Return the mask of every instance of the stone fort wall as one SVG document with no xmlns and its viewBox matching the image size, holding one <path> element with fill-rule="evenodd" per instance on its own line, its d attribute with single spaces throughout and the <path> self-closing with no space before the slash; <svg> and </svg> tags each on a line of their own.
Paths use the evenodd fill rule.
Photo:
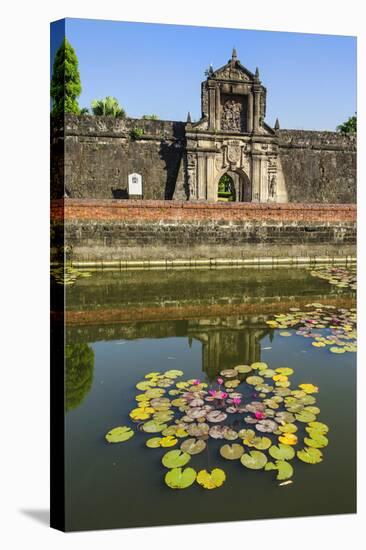
<svg viewBox="0 0 366 550">
<path fill-rule="evenodd" d="M 122 268 L 128 262 L 141 259 L 147 262 L 164 261 L 167 267 L 175 260 L 188 260 L 194 267 L 201 260 L 211 260 L 215 265 L 216 259 L 225 259 L 234 262 L 251 258 L 299 258 L 324 257 L 329 258 L 354 256 L 356 239 L 356 210 L 355 205 L 284 204 L 236 203 L 227 204 L 184 201 L 140 201 L 63 199 L 52 202 L 51 213 L 53 245 L 53 258 L 57 259 L 57 243 L 65 244 L 71 261 L 119 261 Z"/>
<path fill-rule="evenodd" d="M 165 200 L 169 199 L 186 200 L 185 122 L 133 119 L 117 119 L 103 117 L 66 115 L 64 119 L 51 120 L 51 198 L 59 198 L 65 194 L 74 198 L 93 198 L 97 199 L 128 198 L 127 187 L 128 174 L 136 172 L 142 175 L 144 184 L 143 193 L 144 199 Z M 288 202 L 311 203 L 356 203 L 356 137 L 337 133 L 297 130 L 279 130 L 277 134 L 279 145 L 279 176 L 286 191 Z M 143 131 L 142 135 L 136 137 L 136 129 Z"/>
</svg>

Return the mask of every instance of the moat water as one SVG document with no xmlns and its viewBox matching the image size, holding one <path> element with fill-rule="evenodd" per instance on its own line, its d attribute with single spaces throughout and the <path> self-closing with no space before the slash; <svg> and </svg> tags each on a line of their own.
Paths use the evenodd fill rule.
<svg viewBox="0 0 366 550">
<path fill-rule="evenodd" d="M 329 309 L 341 315 L 355 308 L 355 290 L 348 285 L 337 286 L 311 274 L 307 268 L 250 269 L 96 272 L 89 277 L 79 277 L 66 290 L 66 524 L 68 530 L 94 529 L 345 513 L 356 512 L 356 352 L 332 353 L 329 345 L 318 347 L 313 345 L 314 340 L 292 329 L 275 328 L 267 323 L 277 315 L 299 310 L 304 312 L 313 303 L 322 311 Z M 129 417 L 129 411 L 135 407 L 136 384 L 152 371 L 182 370 L 185 378 L 197 379 L 212 384 L 222 370 L 259 361 L 267 363 L 270 368 L 289 367 L 294 370 L 291 380 L 293 388 L 302 382 L 317 385 L 316 404 L 320 409 L 318 420 L 329 425 L 329 445 L 323 449 L 323 461 L 313 466 L 295 459 L 292 483 L 281 487 L 271 472 L 244 468 L 240 461 L 226 461 L 219 454 L 214 441 L 209 451 L 193 456 L 190 464 L 197 470 L 217 467 L 225 470 L 227 478 L 223 486 L 213 491 L 204 489 L 196 483 L 185 490 L 172 490 L 164 484 L 165 469 L 160 459 L 169 449 L 150 449 L 145 446 L 146 439 L 159 434 L 143 434 Z M 130 440 L 117 444 L 108 444 L 104 435 L 115 426 L 130 426 L 137 432 Z M 317 328 L 317 342 L 322 336 L 329 339 L 329 327 Z M 64 292 L 59 286 L 55 292 Z"/>
</svg>

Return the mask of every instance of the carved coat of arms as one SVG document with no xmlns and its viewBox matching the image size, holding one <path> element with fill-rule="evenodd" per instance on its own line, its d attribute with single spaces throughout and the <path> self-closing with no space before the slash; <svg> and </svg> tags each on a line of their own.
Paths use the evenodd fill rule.
<svg viewBox="0 0 366 550">
<path fill-rule="evenodd" d="M 227 152 L 227 157 L 230 163 L 231 162 L 236 163 L 240 161 L 241 148 L 240 144 L 236 142 L 229 142 Z"/>
</svg>

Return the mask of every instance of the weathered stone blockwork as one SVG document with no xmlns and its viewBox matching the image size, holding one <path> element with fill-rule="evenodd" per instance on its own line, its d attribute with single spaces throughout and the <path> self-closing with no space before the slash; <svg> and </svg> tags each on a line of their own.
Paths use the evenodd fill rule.
<svg viewBox="0 0 366 550">
<path fill-rule="evenodd" d="M 54 201 L 52 209 L 53 235 L 62 241 L 63 224 L 61 216 L 65 215 L 65 243 L 73 260 L 159 260 L 223 258 L 277 257 L 292 256 L 346 256 L 355 254 L 356 230 L 356 208 L 350 205 L 277 205 L 234 203 L 230 205 L 197 203 L 181 201 L 88 201 L 67 199 L 64 201 Z"/>
<path fill-rule="evenodd" d="M 290 202 L 356 203 L 356 172 L 357 168 L 356 149 L 356 135 L 346 135 L 333 132 L 327 132 L 296 130 L 279 130 L 279 155 L 289 203 Z"/>
<path fill-rule="evenodd" d="M 185 129 L 187 124 L 181 122 L 128 119 L 114 119 L 110 117 L 100 117 L 67 115 L 64 119 L 53 120 L 51 130 L 51 198 L 59 198 L 65 194 L 74 198 L 94 198 L 99 199 L 128 198 L 127 189 L 128 173 L 139 172 L 143 178 L 143 199 L 166 199 L 186 200 L 189 196 Z M 356 138 L 333 132 L 323 132 L 292 130 L 279 130 L 276 134 L 278 141 L 278 181 L 288 202 L 333 203 L 356 203 Z M 144 132 L 141 138 L 133 139 L 131 131 L 135 128 L 142 128 Z"/>
<path fill-rule="evenodd" d="M 184 142 L 184 123 L 167 121 L 124 119 L 114 119 L 110 117 L 101 117 L 68 115 L 63 119 L 53 120 L 51 130 L 52 141 L 51 146 L 51 198 L 59 198 L 65 194 L 77 198 L 128 198 L 127 185 L 129 173 L 137 172 L 143 176 L 143 197 L 147 199 L 172 199 L 174 193 L 177 198 L 184 198 L 182 157 Z M 144 131 L 140 138 L 134 138 L 132 134 L 136 129 Z"/>
</svg>

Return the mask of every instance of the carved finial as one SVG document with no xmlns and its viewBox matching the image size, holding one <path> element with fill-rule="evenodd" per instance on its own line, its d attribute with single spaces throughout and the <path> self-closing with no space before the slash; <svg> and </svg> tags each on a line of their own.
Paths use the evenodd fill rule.
<svg viewBox="0 0 366 550">
<path fill-rule="evenodd" d="M 209 73 L 210 77 L 212 75 L 214 71 L 213 69 L 213 65 L 214 64 L 210 63 L 209 69 Z"/>
<path fill-rule="evenodd" d="M 187 119 L 187 123 L 191 123 L 191 116 L 190 112 L 188 112 Z"/>
<path fill-rule="evenodd" d="M 232 60 L 235 61 L 237 60 L 237 54 L 235 46 L 232 51 Z"/>
<path fill-rule="evenodd" d="M 255 75 L 256 79 L 259 79 L 259 70 L 257 66 L 256 68 Z"/>
<path fill-rule="evenodd" d="M 277 117 L 275 123 L 274 128 L 275 130 L 279 130 L 280 128 L 280 124 L 278 119 Z"/>
</svg>

